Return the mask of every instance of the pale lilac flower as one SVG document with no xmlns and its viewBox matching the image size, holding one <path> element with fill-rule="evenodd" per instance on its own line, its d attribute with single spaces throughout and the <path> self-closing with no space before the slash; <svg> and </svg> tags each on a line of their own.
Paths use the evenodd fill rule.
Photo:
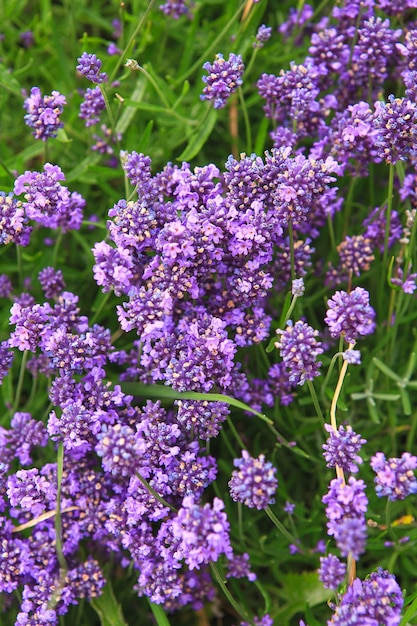
<svg viewBox="0 0 417 626">
<path fill-rule="evenodd" d="M 320 561 L 319 578 L 325 588 L 335 590 L 343 583 L 346 572 L 346 564 L 342 562 L 334 555 L 331 554 L 325 557 L 320 557 Z"/>
<path fill-rule="evenodd" d="M 56 137 L 58 129 L 62 128 L 63 124 L 60 119 L 66 101 L 65 97 L 56 90 L 52 91 L 51 95 L 42 96 L 40 89 L 37 87 L 33 87 L 29 96 L 24 102 L 24 107 L 28 113 L 24 117 L 25 123 L 34 130 L 33 134 L 35 138 L 45 141 L 50 137 Z"/>
<path fill-rule="evenodd" d="M 375 327 L 375 312 L 369 303 L 369 293 L 364 289 L 360 287 L 356 287 L 352 292 L 348 293 L 344 291 L 337 291 L 327 302 L 329 308 L 326 314 L 325 321 L 329 328 L 331 336 L 335 338 L 343 336 L 348 343 L 355 343 L 359 337 L 374 333 Z"/>
<path fill-rule="evenodd" d="M 203 100 L 214 100 L 214 108 L 223 108 L 226 104 L 227 100 L 237 89 L 243 83 L 242 78 L 244 67 L 241 56 L 231 53 L 226 61 L 222 54 L 218 53 L 215 57 L 213 64 L 207 62 L 202 66 L 209 74 L 201 78 L 205 84 L 202 95 L 199 96 Z"/>
<path fill-rule="evenodd" d="M 376 492 L 379 497 L 387 496 L 389 500 L 393 501 L 398 500 L 403 500 L 409 495 L 417 493 L 417 480 L 414 472 L 417 467 L 417 457 L 407 452 L 403 453 L 400 458 L 389 458 L 388 461 L 382 452 L 379 452 L 371 458 L 370 464 L 376 475 L 374 480 Z"/>
<path fill-rule="evenodd" d="M 233 500 L 244 504 L 250 508 L 265 509 L 269 504 L 273 504 L 275 500 L 274 496 L 278 486 L 278 481 L 276 477 L 276 469 L 270 462 L 265 461 L 265 457 L 262 453 L 258 458 L 252 458 L 246 450 L 243 450 L 241 458 L 234 460 L 234 465 L 237 469 L 233 471 L 229 484 L 230 494 Z"/>
</svg>

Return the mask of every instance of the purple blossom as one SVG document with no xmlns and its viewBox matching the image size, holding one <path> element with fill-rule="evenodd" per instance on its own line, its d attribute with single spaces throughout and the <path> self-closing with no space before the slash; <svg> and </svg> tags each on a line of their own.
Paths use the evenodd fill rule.
<svg viewBox="0 0 417 626">
<path fill-rule="evenodd" d="M 14 197 L 13 193 L 7 193 L 0 191 L 0 244 L 6 245 L 12 242 L 19 245 L 26 246 L 29 244 L 30 236 L 32 228 L 27 225 L 28 220 L 25 214 L 22 202 Z"/>
<path fill-rule="evenodd" d="M 295 508 L 295 504 L 288 501 L 287 501 L 284 507 L 284 511 L 286 512 L 290 515 L 294 512 Z"/>
<path fill-rule="evenodd" d="M 28 465 L 32 463 L 31 451 L 37 446 L 46 446 L 48 441 L 46 429 L 43 423 L 32 418 L 31 413 L 17 412 L 12 417 L 9 430 L 0 426 L 0 465 L 9 466 L 14 459 L 18 459 L 21 465 Z"/>
<path fill-rule="evenodd" d="M 97 284 L 103 287 L 103 292 L 107 292 L 112 288 L 117 296 L 123 293 L 128 293 L 132 287 L 131 281 L 133 280 L 133 261 L 131 255 L 127 249 L 122 247 L 114 248 L 102 241 L 95 244 L 92 250 L 96 262 L 93 267 L 94 278 Z"/>
<path fill-rule="evenodd" d="M 123 476 L 135 474 L 138 464 L 138 458 L 145 452 L 145 444 L 139 438 L 135 437 L 135 431 L 126 425 L 122 425 L 118 424 L 109 427 L 104 424 L 101 431 L 97 436 L 98 442 L 96 449 L 98 456 L 102 457 L 102 463 L 105 470 L 116 476 L 120 475 Z"/>
<path fill-rule="evenodd" d="M 344 582 L 346 571 L 346 564 L 342 562 L 335 556 L 330 554 L 325 557 L 320 557 L 320 561 L 319 578 L 325 588 L 335 590 Z"/>
<path fill-rule="evenodd" d="M 6 341 L 0 342 L 0 385 L 7 374 L 8 374 L 14 360 L 14 353 L 10 345 L 8 340 L 4 340 Z"/>
<path fill-rule="evenodd" d="M 417 493 L 417 480 L 413 471 L 417 468 L 417 457 L 407 452 L 403 453 L 400 458 L 389 458 L 387 461 L 385 455 L 381 452 L 379 452 L 371 458 L 370 464 L 376 475 L 374 480 L 376 493 L 380 497 L 386 496 L 392 501 L 405 499 L 409 495 Z"/>
<path fill-rule="evenodd" d="M 203 100 L 214 100 L 214 108 L 223 108 L 226 104 L 227 100 L 236 90 L 242 83 L 242 76 L 244 71 L 244 67 L 241 56 L 233 53 L 230 54 L 228 60 L 225 60 L 222 54 L 218 53 L 215 57 L 213 64 L 207 62 L 203 65 L 203 69 L 207 71 L 209 75 L 201 77 L 205 85 L 203 92 L 199 97 Z"/>
<path fill-rule="evenodd" d="M 346 557 L 351 553 L 356 561 L 365 549 L 367 529 L 364 515 L 368 505 L 368 500 L 364 492 L 365 484 L 363 480 L 358 480 L 351 476 L 347 484 L 341 479 L 333 479 L 330 484 L 328 493 L 321 500 L 327 505 L 326 510 L 328 534 L 334 537 L 341 554 Z"/>
<path fill-rule="evenodd" d="M 259 49 L 263 47 L 264 43 L 268 41 L 270 39 L 272 32 L 272 27 L 267 27 L 267 26 L 263 24 L 258 28 L 253 46 L 255 49 Z"/>
<path fill-rule="evenodd" d="M 63 292 L 65 288 L 65 284 L 61 270 L 56 270 L 52 267 L 45 267 L 39 272 L 38 277 L 40 283 L 43 290 L 44 294 L 47 299 L 51 299 L 56 298 L 59 294 Z"/>
<path fill-rule="evenodd" d="M 179 19 L 180 16 L 189 13 L 189 8 L 187 0 L 167 0 L 165 3 L 161 4 L 159 8 L 164 14 L 169 16 L 175 19 Z"/>
<path fill-rule="evenodd" d="M 7 485 L 7 494 L 12 507 L 19 507 L 25 511 L 29 511 L 33 517 L 37 517 L 46 510 L 53 507 L 56 497 L 56 486 L 48 481 L 45 477 L 40 474 L 38 469 L 23 470 L 23 469 L 8 477 Z"/>
<path fill-rule="evenodd" d="M 340 425 L 336 433 L 329 424 L 325 424 L 325 428 L 330 435 L 323 447 L 327 467 L 333 467 L 338 466 L 344 471 L 352 473 L 358 472 L 358 464 L 362 463 L 361 457 L 357 454 L 366 442 L 361 436 L 355 433 L 350 425 L 344 426 Z"/>
<path fill-rule="evenodd" d="M 228 558 L 232 558 L 232 550 L 229 535 L 229 523 L 226 515 L 223 511 L 224 503 L 218 498 L 214 498 L 212 506 L 208 502 L 203 506 L 196 504 L 192 496 L 188 496 L 183 499 L 182 506 L 179 510 L 176 517 L 172 520 L 172 532 L 174 537 L 178 542 L 176 558 L 185 562 L 191 570 L 200 569 L 202 565 L 217 561 L 221 554 L 225 554 Z"/>
<path fill-rule="evenodd" d="M 80 110 L 79 117 L 85 120 L 86 127 L 89 127 L 98 123 L 101 112 L 105 109 L 105 102 L 100 87 L 97 86 L 93 88 L 87 88 L 84 93 L 84 98 L 80 106 Z"/>
<path fill-rule="evenodd" d="M 103 72 L 100 72 L 102 64 L 101 60 L 94 54 L 83 52 L 81 56 L 77 59 L 79 64 L 76 66 L 76 70 L 83 76 L 95 84 L 99 84 L 107 81 L 107 74 Z"/>
<path fill-rule="evenodd" d="M 375 626 L 381 624 L 385 626 L 399 626 L 401 619 L 401 612 L 404 602 L 401 590 L 394 576 L 387 571 L 380 568 L 363 581 L 357 578 L 347 589 L 328 626 L 350 626 L 362 624 L 368 626 Z"/>
<path fill-rule="evenodd" d="M 285 330 L 279 329 L 276 331 L 279 336 L 279 340 L 275 343 L 275 347 L 279 349 L 281 357 L 289 373 L 289 381 L 293 384 L 303 385 L 307 380 L 311 380 L 315 377 L 319 375 L 320 362 L 316 360 L 317 356 L 323 352 L 321 343 L 315 339 L 319 333 L 303 321 L 300 320 L 293 324 L 289 321 Z"/>
<path fill-rule="evenodd" d="M 39 87 L 33 87 L 29 96 L 24 103 L 24 107 L 28 113 L 24 117 L 25 123 L 30 127 L 34 129 L 33 135 L 38 139 L 45 141 L 50 137 L 56 137 L 58 129 L 62 128 L 63 124 L 60 119 L 66 101 L 65 97 L 57 91 L 52 91 L 51 95 L 42 96 Z"/>
<path fill-rule="evenodd" d="M 17 195 L 24 194 L 25 201 L 23 205 L 27 216 L 42 225 L 51 228 L 61 227 L 65 233 L 69 228 L 79 229 L 82 219 L 82 210 L 86 201 L 76 192 L 70 193 L 67 187 L 60 184 L 65 178 L 64 174 L 59 166 L 45 163 L 43 173 L 27 171 L 16 179 L 13 192 Z"/>
<path fill-rule="evenodd" d="M 19 33 L 19 38 L 25 48 L 29 48 L 33 46 L 34 44 L 34 35 L 32 31 L 30 30 L 26 30 Z"/>
<path fill-rule="evenodd" d="M 417 103 L 411 101 L 406 98 L 397 98 L 393 95 L 389 95 L 388 102 L 382 102 L 378 101 L 375 103 L 374 124 L 378 134 L 375 144 L 378 150 L 378 155 L 388 163 L 394 164 L 399 160 L 406 160 L 410 155 L 415 157 L 416 151 L 415 147 L 417 132 L 416 128 L 417 114 Z"/>
<path fill-rule="evenodd" d="M 139 197 L 143 196 L 148 197 L 152 191 L 151 180 L 151 160 L 149 156 L 146 156 L 142 153 L 138 153 L 134 151 L 130 153 L 123 151 L 121 153 L 122 166 L 131 184 L 137 187 Z"/>
<path fill-rule="evenodd" d="M 275 495 L 278 485 L 278 481 L 275 475 L 276 469 L 271 463 L 265 460 L 263 453 L 256 458 L 252 458 L 246 450 L 242 450 L 242 458 L 234 460 L 234 465 L 237 469 L 233 471 L 232 476 L 229 482 L 230 495 L 234 501 L 243 503 L 250 508 L 264 509 L 275 502 Z"/>
<path fill-rule="evenodd" d="M 335 338 L 343 336 L 348 343 L 355 343 L 359 337 L 374 333 L 375 327 L 375 311 L 369 304 L 369 293 L 364 289 L 360 287 L 356 287 L 352 292 L 338 291 L 327 301 L 328 309 L 326 314 L 325 321 L 329 328 L 331 336 Z"/>
</svg>

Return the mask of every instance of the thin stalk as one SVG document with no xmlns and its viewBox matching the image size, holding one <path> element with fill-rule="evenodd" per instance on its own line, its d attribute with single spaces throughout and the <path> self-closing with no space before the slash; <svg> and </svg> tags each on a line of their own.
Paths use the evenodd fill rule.
<svg viewBox="0 0 417 626">
<path fill-rule="evenodd" d="M 318 400 L 318 399 L 313 383 L 311 380 L 307 380 L 307 385 L 309 389 L 310 393 L 317 415 L 321 422 L 324 427 L 325 420 Z"/>
<path fill-rule="evenodd" d="M 24 378 L 26 369 L 26 364 L 28 356 L 28 349 L 23 352 L 22 358 L 19 375 L 18 382 L 16 390 L 16 393 L 13 405 L 13 411 L 16 411 L 19 406 L 23 385 Z"/>
<path fill-rule="evenodd" d="M 157 500 L 165 507 L 167 507 L 171 510 L 176 513 L 178 511 L 177 510 L 174 506 L 170 504 L 159 495 L 153 488 L 146 479 L 141 476 L 138 472 L 134 472 L 136 476 L 145 487 L 155 498 Z"/>
<path fill-rule="evenodd" d="M 63 471 L 64 450 L 63 446 L 63 442 L 59 442 L 57 452 L 57 494 L 55 518 L 54 522 L 56 541 L 56 551 L 59 564 L 62 571 L 67 572 L 68 568 L 63 552 L 62 537 L 61 499 L 61 495 Z"/>
<path fill-rule="evenodd" d="M 57 263 L 57 259 L 62 239 L 63 235 L 62 228 L 59 228 L 58 234 L 54 244 L 53 257 L 52 264 L 55 269 Z"/>
<path fill-rule="evenodd" d="M 16 249 L 17 263 L 19 279 L 19 284 L 23 289 L 23 283 L 24 279 L 23 274 L 23 268 L 22 253 L 20 244 L 15 246 Z"/>
<path fill-rule="evenodd" d="M 394 175 L 395 167 L 392 163 L 389 166 L 388 193 L 387 194 L 387 207 L 386 214 L 385 233 L 384 248 L 383 259 L 383 266 L 385 270 L 387 263 L 388 251 L 391 220 L 393 193 Z"/>
<path fill-rule="evenodd" d="M 222 591 L 225 596 L 238 615 L 244 620 L 248 620 L 248 615 L 246 611 L 242 610 L 238 603 L 232 595 L 229 590 L 226 582 L 220 573 L 214 562 L 210 563 L 210 568 L 214 576 L 214 577 Z"/>
<path fill-rule="evenodd" d="M 117 61 L 117 62 L 111 74 L 109 79 L 109 83 L 112 84 L 118 72 L 120 67 L 133 44 L 141 27 L 148 15 L 152 9 L 152 5 L 154 4 L 155 0 L 150 0 L 148 4 L 147 8 L 128 41 Z"/>
<path fill-rule="evenodd" d="M 105 89 L 103 84 L 100 84 L 99 87 L 105 103 L 105 106 L 109 120 L 113 136 L 114 141 L 116 145 L 118 156 L 120 153 L 120 144 L 116 127 L 116 123 L 114 117 L 113 112 L 111 108 L 107 93 Z"/>
<path fill-rule="evenodd" d="M 238 89 L 239 98 L 241 106 L 241 110 L 243 117 L 245 129 L 246 139 L 246 150 L 247 154 L 252 154 L 252 138 L 251 125 L 248 114 L 246 104 L 244 99 L 243 92 L 241 86 Z"/>
<path fill-rule="evenodd" d="M 265 511 L 272 522 L 285 538 L 294 544 L 297 544 L 297 538 L 292 535 L 278 519 L 272 511 L 269 506 L 267 507 L 266 507 Z"/>
<path fill-rule="evenodd" d="M 234 436 L 239 445 L 242 450 L 246 450 L 247 448 L 243 442 L 237 431 L 232 419 L 228 415 L 227 420 L 228 425 Z"/>
<path fill-rule="evenodd" d="M 290 219 L 288 225 L 289 232 L 290 252 L 291 277 L 292 282 L 295 278 L 295 264 L 294 243 L 294 235 L 293 228 L 292 219 Z"/>
</svg>

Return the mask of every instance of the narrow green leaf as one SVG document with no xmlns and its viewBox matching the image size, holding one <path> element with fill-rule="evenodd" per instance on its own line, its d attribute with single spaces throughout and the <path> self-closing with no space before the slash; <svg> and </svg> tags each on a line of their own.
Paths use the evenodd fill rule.
<svg viewBox="0 0 417 626">
<path fill-rule="evenodd" d="M 116 132 L 120 133 L 123 135 L 127 129 L 130 125 L 136 113 L 137 113 L 138 107 L 133 104 L 128 104 L 126 100 L 124 100 L 124 108 L 122 113 L 116 125 Z M 146 90 L 146 82 L 143 77 L 144 76 L 139 76 L 134 90 L 129 101 L 136 104 L 141 103 L 143 97 Z"/>
<path fill-rule="evenodd" d="M 148 602 L 152 612 L 157 624 L 157 626 L 170 626 L 170 623 L 166 614 L 164 610 L 161 606 L 151 602 L 149 599 Z"/>
<path fill-rule="evenodd" d="M 406 602 L 411 601 L 400 623 L 400 626 L 409 626 L 407 625 L 412 622 L 409 621 L 417 615 L 417 592 L 410 596 L 412 597 L 406 599 Z"/>
<path fill-rule="evenodd" d="M 390 378 L 395 381 L 397 382 L 401 382 L 402 380 L 400 376 L 399 376 L 394 372 L 385 364 L 379 359 L 375 356 L 373 359 L 374 364 L 384 373 Z"/>
<path fill-rule="evenodd" d="M 194 158 L 200 151 L 208 139 L 212 131 L 217 120 L 217 114 L 215 110 L 211 109 L 203 124 L 198 127 L 197 131 L 193 133 L 187 146 L 177 159 L 179 161 L 188 161 Z"/>
<path fill-rule="evenodd" d="M 101 626 L 128 626 L 124 618 L 120 604 L 116 600 L 111 584 L 108 581 L 103 589 L 103 593 L 98 597 L 93 599 L 90 603 L 92 607 L 96 612 L 100 618 Z"/>
</svg>

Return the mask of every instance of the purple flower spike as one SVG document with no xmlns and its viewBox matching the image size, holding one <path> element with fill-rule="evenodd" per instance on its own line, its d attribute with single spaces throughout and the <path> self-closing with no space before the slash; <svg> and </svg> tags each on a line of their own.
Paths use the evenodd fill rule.
<svg viewBox="0 0 417 626">
<path fill-rule="evenodd" d="M 262 453 L 258 458 L 251 458 L 247 450 L 242 450 L 242 458 L 234 460 L 234 466 L 238 469 L 233 471 L 231 480 L 229 482 L 230 493 L 233 500 L 244 504 L 250 508 L 264 509 L 270 504 L 274 503 L 274 496 L 279 483 L 275 476 L 276 468 L 269 462 L 265 461 L 265 457 Z"/>
<path fill-rule="evenodd" d="M 331 554 L 326 557 L 320 557 L 320 561 L 319 578 L 325 588 L 335 590 L 343 583 L 346 572 L 346 563 L 341 562 L 335 555 Z"/>
<path fill-rule="evenodd" d="M 417 493 L 417 481 L 413 471 L 417 468 L 417 457 L 407 452 L 403 453 L 400 458 L 390 458 L 386 460 L 385 456 L 382 452 L 378 452 L 371 460 L 370 464 L 376 475 L 374 480 L 376 492 L 379 497 L 387 496 L 389 500 L 393 501 L 398 500 L 403 500 L 409 495 Z"/>
<path fill-rule="evenodd" d="M 285 330 L 278 329 L 277 332 L 280 336 L 275 345 L 279 350 L 284 363 L 289 371 L 289 381 L 293 384 L 303 385 L 307 380 L 311 380 L 319 374 L 319 369 L 321 362 L 316 361 L 316 357 L 323 352 L 321 345 L 316 339 L 318 332 L 303 321 L 298 321 L 293 325 L 289 321 Z"/>
<path fill-rule="evenodd" d="M 95 84 L 99 84 L 107 81 L 107 74 L 104 72 L 100 72 L 102 64 L 101 60 L 99 60 L 95 54 L 90 54 L 86 52 L 82 52 L 84 53 L 77 59 L 79 64 L 76 66 L 76 70 L 83 76 Z"/>
<path fill-rule="evenodd" d="M 387 571 L 380 568 L 374 572 L 364 581 L 357 579 L 348 588 L 330 622 L 333 626 L 348 626 L 356 624 L 366 626 L 380 625 L 391 626 L 398 626 L 401 620 L 401 611 L 404 603 L 401 590 L 394 576 Z"/>
<path fill-rule="evenodd" d="M 349 424 L 346 428 L 341 424 L 336 434 L 330 425 L 326 424 L 325 428 L 330 434 L 327 442 L 323 445 L 324 457 L 327 463 L 327 467 L 333 467 L 338 466 L 347 472 L 354 473 L 358 471 L 358 464 L 362 463 L 362 460 L 357 453 L 366 442 L 361 436 L 355 433 Z"/>
<path fill-rule="evenodd" d="M 59 120 L 66 102 L 65 96 L 61 95 L 58 91 L 52 91 L 51 95 L 42 96 L 39 87 L 33 87 L 29 97 L 25 100 L 23 105 L 27 112 L 24 118 L 26 124 L 34 130 L 33 134 L 35 138 L 45 141 L 50 137 L 56 137 L 58 129 L 63 127 L 63 123 Z"/>
<path fill-rule="evenodd" d="M 348 343 L 355 343 L 358 338 L 373 333 L 375 328 L 375 311 L 369 304 L 369 293 L 364 289 L 360 287 L 356 287 L 352 292 L 348 293 L 344 291 L 337 291 L 327 303 L 329 308 L 326 314 L 325 321 L 329 327 L 330 333 L 332 337 L 337 338 L 343 335 Z"/>
<path fill-rule="evenodd" d="M 202 67 L 208 72 L 208 76 L 203 76 L 202 79 L 206 85 L 203 90 L 203 94 L 199 96 L 203 100 L 214 100 L 214 108 L 223 108 L 226 104 L 227 100 L 236 90 L 242 83 L 242 78 L 244 67 L 241 56 L 233 53 L 230 54 L 228 60 L 225 60 L 222 54 L 218 53 L 213 64 L 206 62 Z"/>
</svg>

